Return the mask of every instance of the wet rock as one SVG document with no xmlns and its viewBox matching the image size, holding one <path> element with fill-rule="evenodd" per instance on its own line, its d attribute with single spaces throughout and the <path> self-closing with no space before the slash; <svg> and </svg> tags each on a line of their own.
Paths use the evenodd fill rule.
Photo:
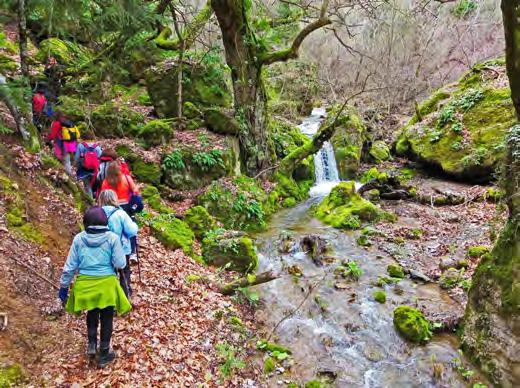
<svg viewBox="0 0 520 388">
<path fill-rule="evenodd" d="M 448 268 L 441 276 L 439 283 L 440 287 L 446 289 L 455 288 L 462 279 L 462 272 L 454 268 Z"/>
<path fill-rule="evenodd" d="M 321 237 L 317 235 L 305 235 L 300 241 L 300 245 L 303 251 L 307 252 L 313 260 L 317 265 L 322 265 L 322 259 L 321 261 L 322 256 L 327 250 L 327 244 L 326 240 Z"/>
<path fill-rule="evenodd" d="M 387 271 L 390 276 L 394 278 L 398 278 L 401 279 L 405 277 L 405 275 L 403 269 L 400 265 L 396 264 L 392 264 L 387 266 Z"/>
<path fill-rule="evenodd" d="M 430 322 L 425 318 L 422 312 L 409 306 L 399 306 L 394 311 L 394 316 L 393 321 L 395 326 L 398 331 L 404 338 L 413 342 L 423 343 L 429 341 L 432 335 Z"/>
<path fill-rule="evenodd" d="M 465 259 L 457 258 L 443 258 L 440 263 L 439 266 L 440 269 L 445 270 L 449 268 L 455 268 L 457 269 L 466 268 L 469 266 L 469 262 Z"/>
<path fill-rule="evenodd" d="M 254 271 L 258 264 L 258 258 L 255 247 L 252 240 L 245 233 L 236 231 L 225 231 L 221 231 L 206 235 L 202 242 L 202 253 L 204 261 L 209 264 L 219 267 L 227 265 L 231 270 L 242 272 Z"/>
<path fill-rule="evenodd" d="M 294 242 L 293 238 L 291 234 L 285 231 L 281 233 L 280 234 L 280 242 L 278 247 L 278 251 L 281 253 L 290 253 L 292 250 Z"/>
<path fill-rule="evenodd" d="M 419 271 L 411 269 L 404 271 L 409 274 L 410 278 L 413 280 L 418 280 L 427 283 L 432 282 L 432 279 L 427 276 L 423 273 Z"/>
<path fill-rule="evenodd" d="M 370 343 L 368 343 L 364 345 L 363 349 L 363 353 L 366 358 L 371 361 L 376 362 L 380 361 L 384 358 L 384 354 L 382 350 L 377 345 Z"/>
</svg>

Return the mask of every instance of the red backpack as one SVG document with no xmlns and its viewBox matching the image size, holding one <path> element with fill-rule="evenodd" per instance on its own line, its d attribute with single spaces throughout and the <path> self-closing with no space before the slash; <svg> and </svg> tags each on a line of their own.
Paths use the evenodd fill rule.
<svg viewBox="0 0 520 388">
<path fill-rule="evenodd" d="M 33 109 L 35 113 L 39 113 L 40 114 L 43 112 L 45 105 L 47 101 L 45 96 L 40 93 L 38 93 L 33 96 Z"/>
<path fill-rule="evenodd" d="M 98 171 L 100 163 L 98 156 L 95 150 L 97 148 L 97 144 L 93 144 L 89 146 L 86 142 L 82 143 L 82 144 L 85 149 L 84 153 L 81 154 L 82 162 L 82 166 L 85 170 Z"/>
</svg>

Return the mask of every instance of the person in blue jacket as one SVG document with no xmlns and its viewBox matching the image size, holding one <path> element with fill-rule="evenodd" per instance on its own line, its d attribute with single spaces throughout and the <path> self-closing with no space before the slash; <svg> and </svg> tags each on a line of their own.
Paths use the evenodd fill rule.
<svg viewBox="0 0 520 388">
<path fill-rule="evenodd" d="M 130 256 L 132 253 L 131 239 L 137 236 L 138 230 L 138 226 L 126 212 L 119 206 L 117 193 L 112 190 L 107 189 L 100 192 L 98 199 L 98 205 L 102 207 L 106 214 L 108 219 L 108 228 L 119 237 L 126 257 L 126 265 L 122 272 L 124 278 L 120 279 L 123 289 L 129 298 L 132 294 L 131 279 Z"/>
<path fill-rule="evenodd" d="M 102 154 L 102 148 L 94 141 L 93 136 L 90 132 L 86 132 L 82 135 L 84 142 L 79 142 L 76 150 L 75 157 L 77 179 L 83 182 L 87 195 L 94 197 L 95 188 L 100 165 L 100 158 Z"/>
<path fill-rule="evenodd" d="M 87 311 L 87 328 L 88 342 L 87 353 L 90 359 L 94 359 L 97 353 L 97 330 L 100 323 L 100 342 L 98 366 L 103 368 L 115 359 L 115 353 L 109 349 L 113 328 L 114 310 L 123 315 L 131 310 L 131 305 L 120 285 L 116 275 L 116 271 L 125 267 L 126 263 L 125 255 L 119 237 L 108 229 L 108 219 L 102 207 L 93 206 L 85 212 L 83 220 L 85 231 L 81 232 L 75 236 L 66 261 L 60 281 L 59 297 L 65 303 L 67 312 L 78 315 L 83 311 Z M 78 275 L 68 297 L 68 289 L 76 273 Z"/>
</svg>

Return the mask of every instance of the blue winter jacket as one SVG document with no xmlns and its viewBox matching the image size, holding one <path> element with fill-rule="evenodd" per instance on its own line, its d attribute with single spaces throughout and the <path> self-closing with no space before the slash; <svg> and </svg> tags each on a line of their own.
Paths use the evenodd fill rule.
<svg viewBox="0 0 520 388">
<path fill-rule="evenodd" d="M 115 269 L 120 269 L 125 267 L 126 263 L 126 258 L 121 245 L 119 237 L 105 227 L 94 227 L 99 233 L 88 233 L 84 231 L 76 235 L 74 239 L 64 266 L 62 275 L 60 281 L 60 286 L 66 288 L 69 286 L 75 274 L 94 276 L 101 276 L 116 275 Z"/>
<path fill-rule="evenodd" d="M 137 236 L 138 231 L 138 227 L 137 225 L 124 210 L 118 207 L 110 206 L 103 206 L 103 209 L 108 218 L 108 225 L 109 229 L 119 237 L 124 250 L 125 255 L 130 255 L 132 250 L 131 247 L 130 238 Z"/>
</svg>

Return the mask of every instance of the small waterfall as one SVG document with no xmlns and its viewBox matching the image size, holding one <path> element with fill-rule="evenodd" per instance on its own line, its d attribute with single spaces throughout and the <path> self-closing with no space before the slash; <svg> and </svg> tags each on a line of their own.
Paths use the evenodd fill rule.
<svg viewBox="0 0 520 388">
<path fill-rule="evenodd" d="M 311 188 L 310 193 L 311 197 L 319 197 L 327 195 L 335 185 L 340 182 L 333 147 L 329 142 L 325 142 L 321 150 L 314 156 L 315 170 L 315 185 Z M 326 115 L 325 108 L 314 108 L 310 116 L 303 120 L 299 127 L 302 133 L 310 137 L 314 136 L 317 132 Z"/>
</svg>

